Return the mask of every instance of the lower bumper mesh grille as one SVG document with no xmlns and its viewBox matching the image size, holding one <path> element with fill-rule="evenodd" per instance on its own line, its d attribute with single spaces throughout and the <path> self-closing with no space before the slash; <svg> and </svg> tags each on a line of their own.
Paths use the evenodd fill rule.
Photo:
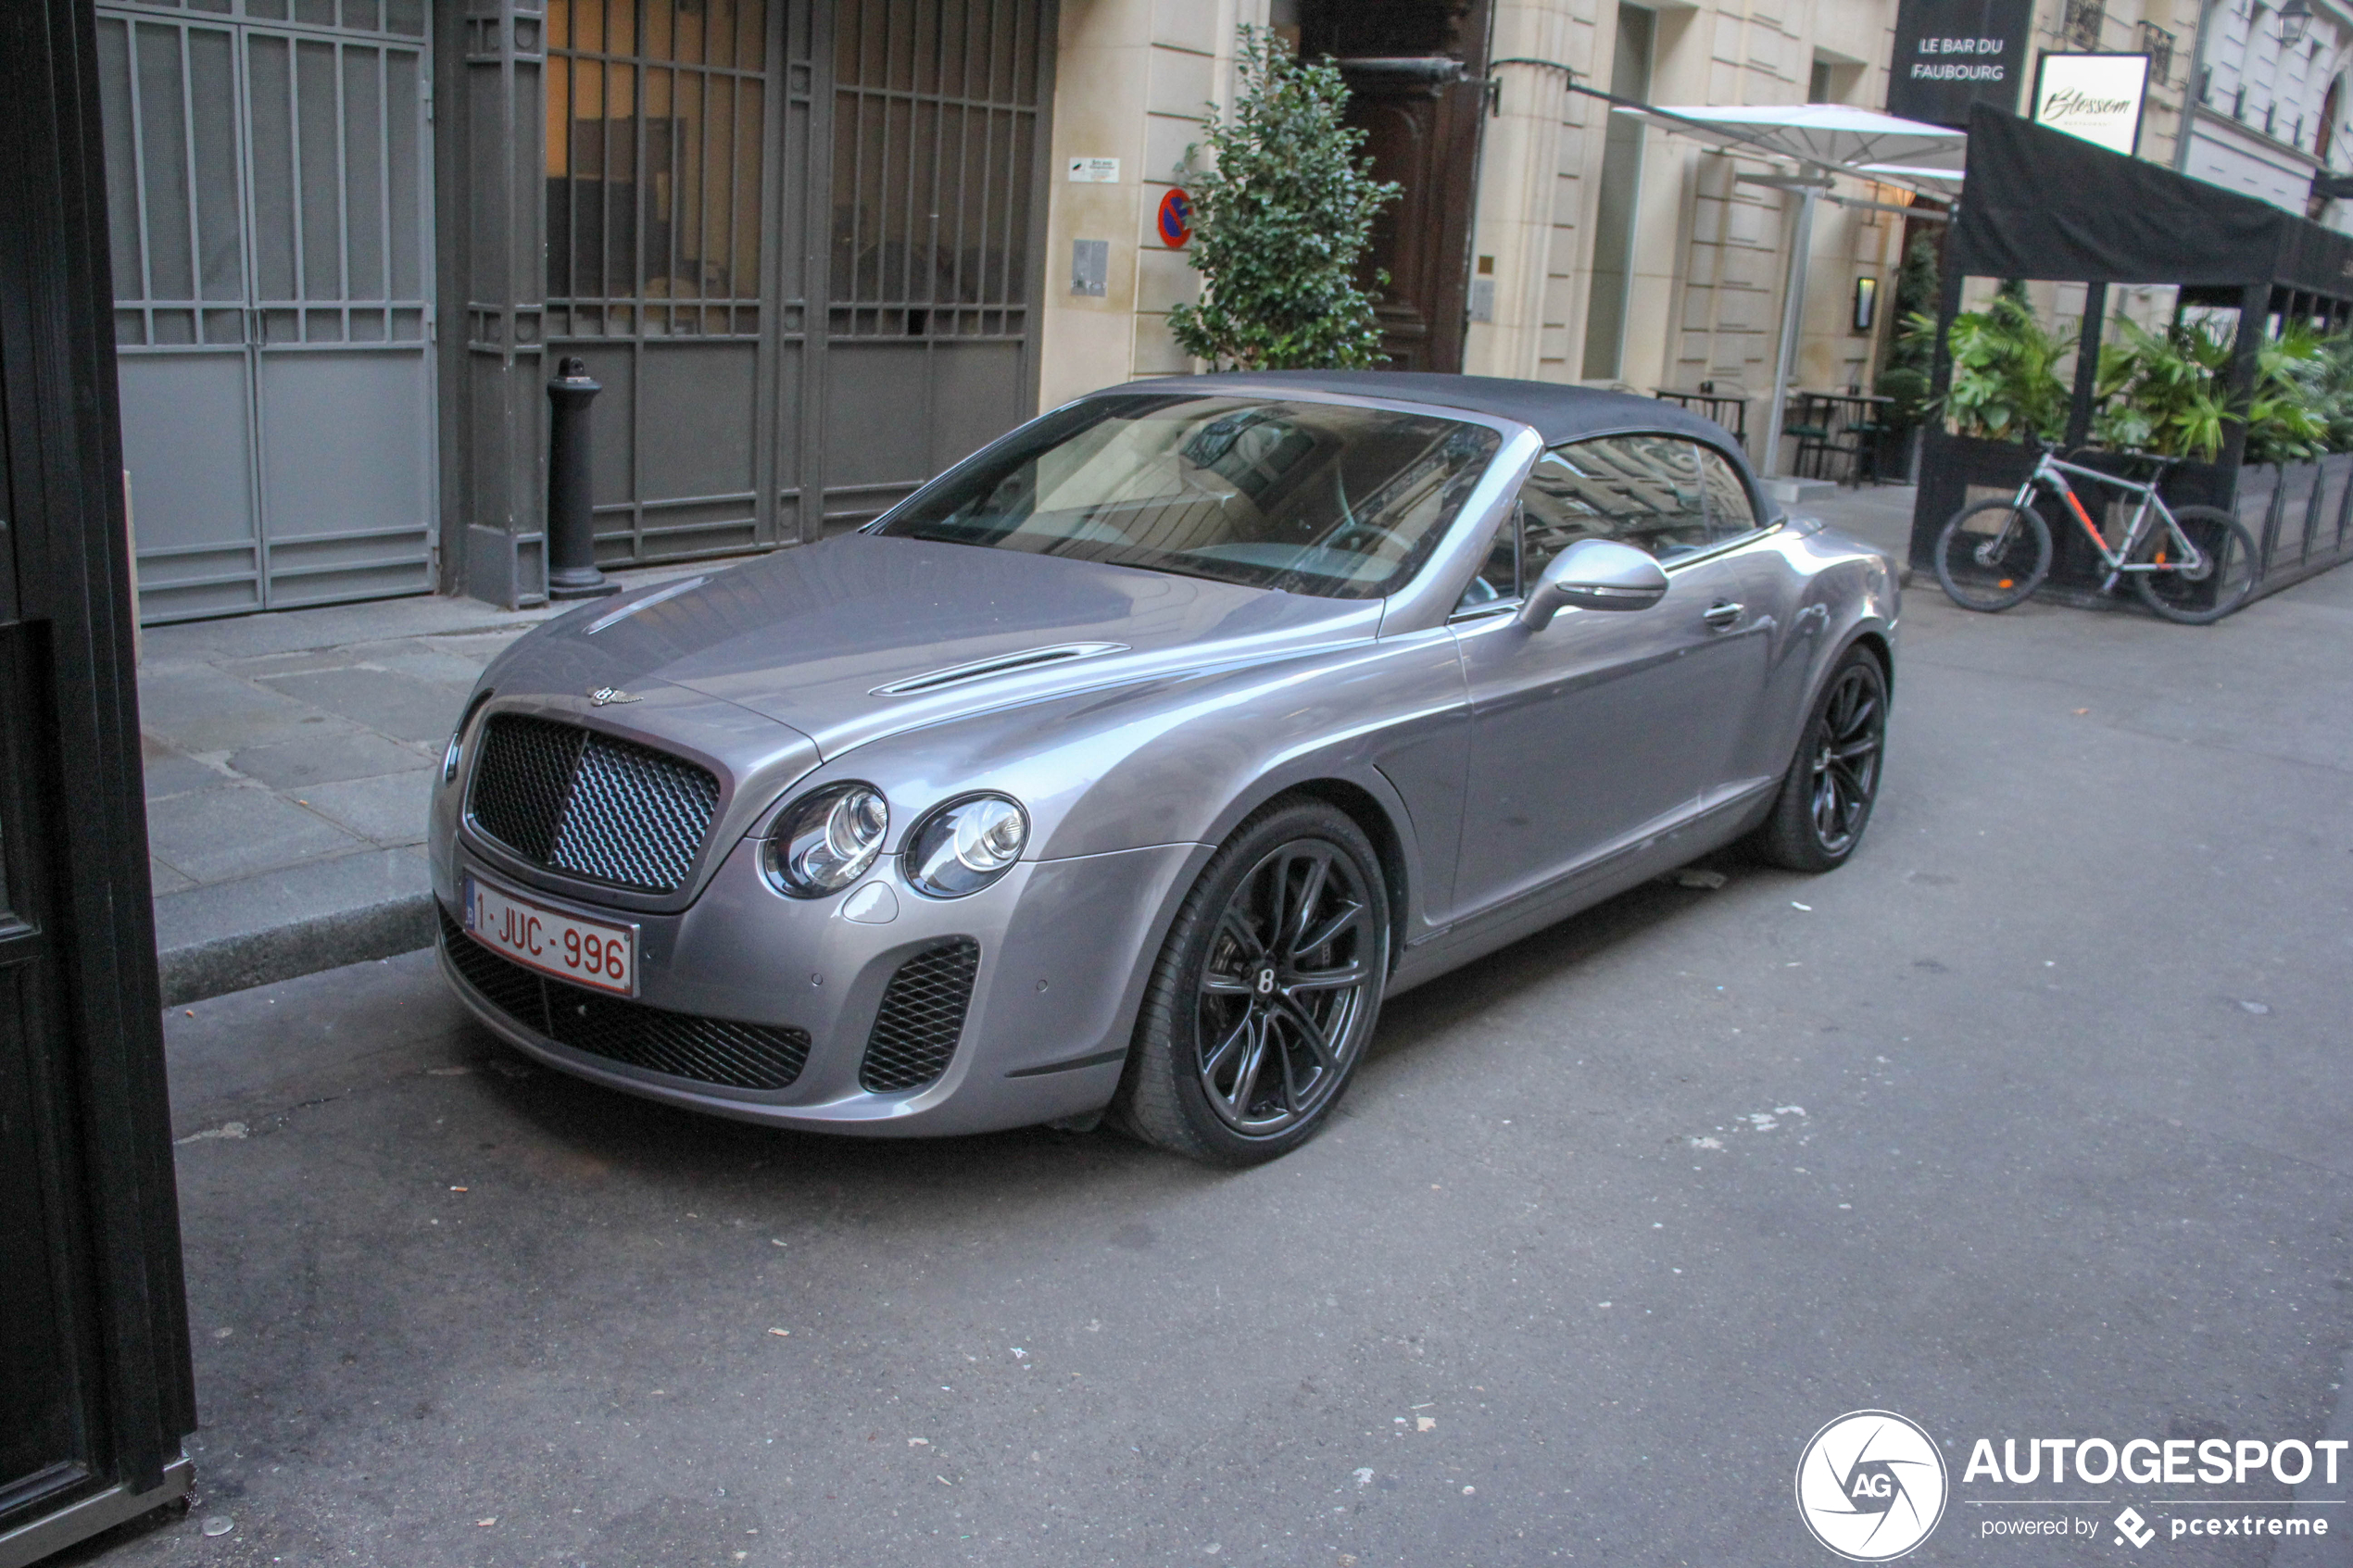
<svg viewBox="0 0 2353 1568">
<path fill-rule="evenodd" d="M 960 1038 L 976 974 L 980 946 L 974 938 L 964 937 L 946 941 L 909 959 L 896 972 L 885 991 L 860 1070 L 860 1085 L 873 1093 L 904 1092 L 928 1085 L 945 1073 Z"/>
<path fill-rule="evenodd" d="M 749 1090 L 772 1091 L 791 1085 L 802 1069 L 812 1042 L 808 1032 L 673 1012 L 540 975 L 497 954 L 469 936 L 445 909 L 439 911 L 444 948 L 462 978 L 482 998 L 525 1027 L 558 1043 L 628 1065 L 697 1082 Z"/>
</svg>

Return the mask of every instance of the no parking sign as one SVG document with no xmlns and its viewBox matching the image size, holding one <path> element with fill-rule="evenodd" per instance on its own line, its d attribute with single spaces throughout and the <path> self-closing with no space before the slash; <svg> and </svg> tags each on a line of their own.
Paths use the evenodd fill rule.
<svg viewBox="0 0 2353 1568">
<path fill-rule="evenodd" d="M 1181 188 L 1172 188 L 1164 193 L 1158 208 L 1157 220 L 1158 232 L 1164 245 L 1173 249 L 1185 246 L 1191 237 L 1190 218 L 1191 207 L 1189 194 Z"/>
</svg>

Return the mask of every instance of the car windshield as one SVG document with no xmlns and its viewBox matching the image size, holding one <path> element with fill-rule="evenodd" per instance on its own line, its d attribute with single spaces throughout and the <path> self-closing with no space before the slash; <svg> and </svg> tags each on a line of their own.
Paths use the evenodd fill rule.
<svg viewBox="0 0 2353 1568">
<path fill-rule="evenodd" d="M 1227 396 L 1139 395 L 1097 398 L 1057 411 L 1015 433 L 969 469 L 914 496 L 875 531 L 883 534 L 1063 556 L 1339 598 L 1376 598 L 1400 588 L 1426 560 L 1501 444 L 1494 430 L 1441 417 L 1328 404 Z"/>
</svg>

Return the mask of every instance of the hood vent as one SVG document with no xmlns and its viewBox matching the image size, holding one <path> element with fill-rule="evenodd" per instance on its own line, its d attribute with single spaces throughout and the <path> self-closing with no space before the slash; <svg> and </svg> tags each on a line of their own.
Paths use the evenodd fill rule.
<svg viewBox="0 0 2353 1568">
<path fill-rule="evenodd" d="M 935 671 L 872 689 L 871 696 L 886 696 L 918 694 L 1026 670 L 1126 650 L 1128 645 L 1099 642 L 1068 644 L 1035 648 Z"/>
</svg>

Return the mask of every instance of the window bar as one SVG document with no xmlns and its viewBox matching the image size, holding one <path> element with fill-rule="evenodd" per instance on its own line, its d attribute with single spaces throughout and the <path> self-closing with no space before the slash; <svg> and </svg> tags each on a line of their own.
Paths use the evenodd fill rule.
<svg viewBox="0 0 2353 1568">
<path fill-rule="evenodd" d="M 189 261 L 189 289 L 192 304 L 192 332 L 194 343 L 201 345 L 205 338 L 203 261 L 204 257 L 200 198 L 197 187 L 198 169 L 194 133 L 195 107 L 193 97 L 195 78 L 186 26 L 172 29 L 180 54 L 182 125 Z"/>
<path fill-rule="evenodd" d="M 865 46 L 865 6 L 858 5 L 852 40 L 855 58 L 861 69 L 848 84 L 851 154 L 851 180 L 849 207 L 849 242 L 842 270 L 847 276 L 833 282 L 833 298 L 848 300 L 851 306 L 844 324 L 849 332 L 856 331 L 857 313 L 855 307 L 860 295 L 859 240 L 862 225 L 866 134 L 865 100 L 859 89 Z M 841 94 L 837 92 L 837 113 L 843 107 Z M 833 177 L 838 182 L 837 169 Z"/>
<path fill-rule="evenodd" d="M 926 310 L 925 337 L 936 338 L 939 333 L 940 284 L 944 270 L 940 255 L 942 200 L 948 183 L 944 177 L 948 109 L 946 99 L 948 67 L 945 0 L 936 13 L 934 53 L 933 147 L 927 224 L 926 270 L 925 291 Z"/>
<path fill-rule="evenodd" d="M 999 13 L 1003 19 L 991 67 L 1001 61 L 1005 70 L 1002 102 L 1007 103 L 1006 123 L 1008 132 L 1004 168 L 1006 174 L 1004 204 L 997 234 L 998 278 L 997 303 L 1010 307 L 1015 292 L 1012 277 L 1013 234 L 1018 210 L 1019 160 L 1022 143 L 1017 69 L 1013 58 L 1019 45 L 1017 14 L 1005 9 Z M 998 80 L 992 68 L 992 94 L 997 91 Z M 1001 333 L 1007 322 L 1001 315 L 998 320 Z"/>
<path fill-rule="evenodd" d="M 335 249 L 338 270 L 336 296 L 340 305 L 341 339 L 347 342 L 350 336 L 349 304 L 351 294 L 349 206 L 350 174 L 348 139 L 350 112 L 346 91 L 345 61 L 347 46 L 338 42 L 327 45 L 334 90 L 334 124 L 337 184 L 336 206 L 337 236 Z M 308 322 L 306 316 L 305 339 L 308 340 Z"/>
<path fill-rule="evenodd" d="M 958 198 L 955 219 L 954 256 L 951 270 L 951 289 L 957 332 L 961 335 L 967 295 L 965 263 L 968 249 L 967 219 L 971 211 L 971 195 L 962 187 L 973 169 L 971 132 L 975 111 L 968 104 L 958 110 L 958 136 L 956 181 Z M 958 79 L 959 95 L 969 100 L 972 84 L 974 22 L 973 6 L 966 6 Z"/>
<path fill-rule="evenodd" d="M 886 7 L 884 18 L 884 48 L 882 57 L 881 95 L 877 100 L 882 127 L 882 141 L 875 203 L 878 247 L 875 303 L 882 307 L 903 293 L 904 248 L 902 245 L 900 276 L 894 280 L 890 264 L 888 211 L 893 177 L 900 173 L 900 159 L 894 156 L 893 134 L 896 130 L 889 90 L 895 79 L 899 47 L 896 7 Z M 879 332 L 883 317 L 878 312 L 875 328 Z"/>
<path fill-rule="evenodd" d="M 666 298 L 670 335 L 676 336 L 680 330 L 680 219 L 684 209 L 685 132 L 692 119 L 685 100 L 689 82 L 699 84 L 698 74 L 675 68 L 669 72 L 670 89 L 668 151 L 670 166 L 668 243 L 665 262 L 669 274 Z"/>
<path fill-rule="evenodd" d="M 378 96 L 378 121 L 376 142 L 379 165 L 378 186 L 379 225 L 378 241 L 379 261 L 378 290 L 384 299 L 383 336 L 386 344 L 395 341 L 395 313 L 392 307 L 396 293 L 392 192 L 394 182 L 393 129 L 396 107 L 393 100 L 390 48 L 373 50 Z"/>
<path fill-rule="evenodd" d="M 738 194 L 746 94 L 744 81 L 739 75 L 728 78 L 728 110 L 725 119 L 724 166 L 725 176 L 722 208 L 722 260 L 725 280 L 723 309 L 724 330 L 730 337 L 738 334 L 735 305 L 741 293 L 737 242 L 742 215 Z M 744 18 L 739 14 L 736 23 L 739 52 Z"/>
<path fill-rule="evenodd" d="M 138 220 L 139 273 L 141 287 L 142 340 L 151 345 L 154 337 L 151 302 L 154 296 L 152 248 L 149 237 L 150 223 L 143 105 L 140 82 L 138 26 L 126 18 L 119 22 L 124 34 L 126 69 L 129 83 L 132 174 Z"/>
<path fill-rule="evenodd" d="M 294 312 L 296 342 L 303 336 L 302 303 L 308 299 L 306 240 L 301 196 L 303 186 L 303 162 L 299 44 L 290 38 L 285 44 L 289 206 Z"/>
</svg>

